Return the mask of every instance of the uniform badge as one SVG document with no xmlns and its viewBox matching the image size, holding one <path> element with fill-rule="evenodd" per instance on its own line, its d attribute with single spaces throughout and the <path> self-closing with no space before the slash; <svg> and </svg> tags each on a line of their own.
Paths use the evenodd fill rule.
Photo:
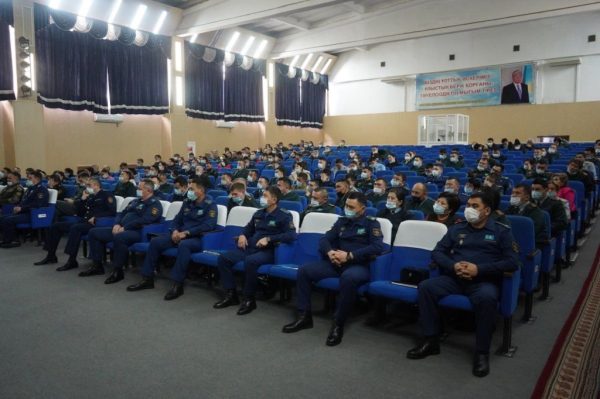
<svg viewBox="0 0 600 399">
<path fill-rule="evenodd" d="M 158 208 L 154 207 L 153 207 L 151 211 L 152 216 L 157 216 L 159 212 Z"/>
<path fill-rule="evenodd" d="M 42 199 L 43 197 L 43 193 L 39 193 L 38 196 L 38 198 Z"/>
<path fill-rule="evenodd" d="M 366 229 L 364 228 L 358 228 L 357 230 L 357 234 L 360 235 L 364 235 L 366 233 Z"/>
<path fill-rule="evenodd" d="M 217 212 L 214 210 L 210 210 L 209 213 L 209 217 L 211 218 L 215 218 L 217 216 Z"/>
<path fill-rule="evenodd" d="M 269 220 L 268 226 L 276 226 L 276 222 L 275 220 L 271 220 L 270 222 Z"/>
<path fill-rule="evenodd" d="M 204 212 L 202 209 L 197 211 L 197 216 L 202 216 Z"/>
<path fill-rule="evenodd" d="M 495 240 L 495 236 L 492 234 L 486 234 L 484 238 L 484 240 L 489 241 L 493 241 Z"/>
<path fill-rule="evenodd" d="M 372 235 L 376 237 L 382 236 L 382 234 L 381 229 L 377 228 L 373 228 L 372 231 Z"/>
<path fill-rule="evenodd" d="M 515 253 L 519 253 L 519 247 L 517 242 L 515 241 L 513 241 L 512 246 L 512 248 Z"/>
</svg>

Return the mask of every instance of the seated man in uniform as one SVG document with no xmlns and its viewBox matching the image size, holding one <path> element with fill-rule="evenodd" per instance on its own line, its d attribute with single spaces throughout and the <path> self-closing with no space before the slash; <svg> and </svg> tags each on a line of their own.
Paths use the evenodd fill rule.
<svg viewBox="0 0 600 399">
<path fill-rule="evenodd" d="M 29 174 L 29 179 L 26 184 L 27 189 L 19 204 L 13 208 L 13 214 L 0 217 L 0 230 L 3 240 L 0 248 L 12 248 L 21 246 L 20 242 L 16 241 L 16 225 L 24 223 L 30 223 L 31 219 L 31 210 L 38 208 L 47 207 L 49 200 L 49 191 L 41 185 L 42 175 L 40 171 L 34 171 Z"/>
<path fill-rule="evenodd" d="M 106 244 L 113 241 L 113 257 L 112 261 L 114 268 L 113 273 L 105 280 L 105 284 L 112 284 L 122 280 L 124 276 L 123 269 L 127 261 L 129 252 L 128 247 L 134 243 L 141 241 L 141 229 L 146 225 L 159 222 L 162 214 L 162 206 L 159 200 L 154 197 L 154 183 L 149 179 L 144 179 L 138 184 L 141 191 L 141 198 L 134 199 L 121 214 L 117 216 L 114 227 L 96 227 L 89 231 L 90 254 L 93 264 L 88 270 L 79 273 L 79 277 L 85 277 L 105 274 L 102 262 Z"/>
<path fill-rule="evenodd" d="M 307 214 L 312 212 L 323 213 L 336 213 L 335 205 L 329 203 L 328 199 L 328 192 L 326 188 L 320 187 L 311 192 L 309 206 L 302 212 L 300 216 L 301 222 Z"/>
<path fill-rule="evenodd" d="M 535 203 L 531 202 L 531 189 L 529 185 L 523 184 L 518 184 L 513 188 L 509 206 L 505 213 L 508 215 L 513 215 L 524 216 L 532 219 L 534 226 L 536 247 L 540 249 L 549 242 L 549 234 L 544 217 L 543 212 Z"/>
<path fill-rule="evenodd" d="M 374 183 L 372 191 L 367 195 L 366 199 L 371 202 L 373 207 L 377 207 L 378 203 L 387 201 L 387 184 L 384 178 L 377 178 Z"/>
<path fill-rule="evenodd" d="M 187 193 L 187 197 L 174 220 L 170 233 L 159 236 L 152 239 L 141 272 L 143 279 L 138 283 L 127 287 L 128 292 L 154 288 L 154 272 L 162 252 L 170 248 L 177 248 L 177 258 L 171 272 L 172 286 L 165 296 L 164 300 L 171 300 L 183 295 L 183 285 L 192 253 L 202 251 L 202 238 L 205 233 L 215 230 L 217 223 L 217 205 L 211 200 L 206 198 L 205 189 L 199 177 L 195 177 L 190 184 L 190 189 Z"/>
<path fill-rule="evenodd" d="M 133 180 L 133 174 L 128 169 L 122 171 L 119 178 L 119 181 L 116 186 L 114 192 L 114 196 L 120 196 L 124 198 L 129 197 L 136 197 L 136 190 L 135 183 Z"/>
<path fill-rule="evenodd" d="M 188 185 L 188 179 L 184 176 L 177 176 L 174 181 L 174 188 L 173 193 L 172 202 L 180 201 L 184 201 L 187 197 Z"/>
<path fill-rule="evenodd" d="M 7 173 L 6 180 L 6 186 L 0 193 L 0 205 L 7 205 L 9 204 L 14 205 L 18 204 L 23 196 L 24 192 L 23 188 L 20 184 L 20 173 L 11 171 Z"/>
<path fill-rule="evenodd" d="M 313 326 L 311 311 L 311 292 L 312 284 L 326 278 L 340 277 L 340 291 L 333 323 L 326 341 L 327 346 L 336 346 L 342 341 L 345 322 L 353 308 L 359 287 L 369 281 L 370 275 L 369 262 L 382 252 L 384 248 L 382 234 L 379 222 L 374 218 L 365 216 L 366 199 L 363 193 L 354 192 L 349 195 L 344 209 L 345 217 L 340 217 L 333 226 L 319 241 L 319 251 L 325 259 L 305 264 L 298 269 L 297 288 L 297 306 L 298 314 L 296 320 L 284 326 L 281 332 L 288 333 L 293 333 Z"/>
<path fill-rule="evenodd" d="M 296 201 L 300 201 L 300 198 L 298 194 L 291 189 L 291 183 L 290 179 L 286 178 L 279 178 L 276 184 L 279 189 L 281 193 L 281 196 L 279 200 Z"/>
<path fill-rule="evenodd" d="M 114 196 L 110 193 L 102 189 L 101 183 L 98 178 L 94 177 L 89 179 L 87 188 L 80 199 L 75 201 L 78 219 L 76 222 L 66 221 L 55 222 L 50 228 L 46 245 L 47 253 L 46 257 L 34 265 L 41 265 L 57 263 L 56 251 L 58 247 L 62 234 L 68 232 L 68 240 L 64 251 L 69 257 L 67 263 L 56 270 L 59 271 L 65 271 L 78 267 L 77 256 L 82 235 L 86 234 L 95 226 L 97 218 L 104 217 L 114 217 L 116 214 L 116 202 Z"/>
<path fill-rule="evenodd" d="M 544 178 L 536 178 L 533 182 L 531 188 L 531 197 L 534 202 L 540 209 L 548 212 L 551 220 L 551 227 L 550 231 L 552 237 L 556 237 L 561 232 L 567 229 L 569 225 L 569 220 L 561 201 L 555 198 L 551 198 L 548 194 L 548 180 Z"/>
<path fill-rule="evenodd" d="M 258 207 L 253 197 L 246 193 L 246 189 L 245 184 L 238 182 L 232 184 L 230 190 L 229 199 L 227 203 L 227 210 L 230 211 L 233 207 L 237 206 L 254 207 Z"/>
<path fill-rule="evenodd" d="M 421 344 L 407 352 L 408 359 L 420 359 L 440 353 L 439 338 L 441 331 L 438 303 L 440 299 L 453 294 L 467 295 L 474 308 L 476 325 L 476 352 L 472 369 L 474 376 L 483 377 L 489 373 L 489 351 L 496 318 L 501 281 L 504 272 L 510 272 L 518 269 L 518 250 L 514 241 L 510 228 L 495 221 L 490 217 L 492 210 L 492 198 L 490 193 L 474 193 L 468 200 L 464 215 L 467 221 L 451 226 L 446 234 L 438 243 L 432 253 L 432 259 L 439 267 L 441 275 L 427 279 L 420 283 L 418 289 L 418 302 L 420 317 L 420 324 L 425 338 Z"/>
<path fill-rule="evenodd" d="M 243 291 L 244 297 L 237 314 L 244 315 L 249 313 L 256 309 L 255 294 L 257 287 L 257 270 L 262 264 L 274 263 L 274 254 L 275 244 L 282 242 L 287 243 L 292 242 L 296 237 L 296 232 L 293 222 L 291 213 L 278 207 L 281 191 L 276 187 L 270 186 L 264 190 L 260 203 L 262 209 L 255 212 L 251 220 L 244 228 L 241 235 L 237 237 L 237 248 L 220 255 L 218 259 L 218 267 L 222 285 L 226 292 L 225 298 L 214 304 L 214 308 L 219 309 L 239 304 L 232 267 L 239 261 L 244 261 L 245 267 L 245 281 Z"/>
</svg>

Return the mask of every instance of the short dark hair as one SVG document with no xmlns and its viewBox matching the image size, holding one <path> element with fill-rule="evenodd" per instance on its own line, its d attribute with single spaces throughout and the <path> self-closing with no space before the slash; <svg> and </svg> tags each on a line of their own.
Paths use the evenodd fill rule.
<svg viewBox="0 0 600 399">
<path fill-rule="evenodd" d="M 485 206 L 490 207 L 493 211 L 497 209 L 494 202 L 492 194 L 489 190 L 482 190 L 484 191 L 474 193 L 468 198 L 473 199 L 479 198 Z"/>
<path fill-rule="evenodd" d="M 347 200 L 352 199 L 354 199 L 358 201 L 361 205 L 366 206 L 367 204 L 367 200 L 365 195 L 361 192 L 356 192 L 352 191 L 354 192 L 350 192 L 347 197 Z"/>
<path fill-rule="evenodd" d="M 531 197 L 531 186 L 528 184 L 521 183 L 516 185 L 515 184 L 514 189 L 519 188 L 523 189 L 526 194 L 530 197 Z"/>
<path fill-rule="evenodd" d="M 36 177 L 37 179 L 42 180 L 42 175 L 41 171 L 37 170 L 35 171 L 31 171 L 33 172 L 29 173 L 32 177 Z"/>
<path fill-rule="evenodd" d="M 284 183 L 286 186 L 291 188 L 292 184 L 290 179 L 286 177 L 284 177 L 277 179 L 278 183 L 280 181 Z"/>
<path fill-rule="evenodd" d="M 181 186 L 186 185 L 188 184 L 188 180 L 186 177 L 182 176 L 178 176 L 174 181 L 175 184 L 179 184 Z"/>
<path fill-rule="evenodd" d="M 19 172 L 15 171 L 11 171 L 7 174 L 10 175 L 12 175 L 16 177 L 16 178 L 20 180 L 21 178 L 21 176 Z"/>
<path fill-rule="evenodd" d="M 279 188 L 275 186 L 269 186 L 263 191 L 270 193 L 276 199 L 278 203 L 280 199 L 282 195 L 282 194 Z"/>
<path fill-rule="evenodd" d="M 394 193 L 398 199 L 398 200 L 403 201 L 405 200 L 405 191 L 397 187 L 393 187 L 388 190 L 388 194 L 390 193 Z"/>
<path fill-rule="evenodd" d="M 149 187 L 154 193 L 154 182 L 149 178 L 145 178 L 140 182 L 142 183 L 147 187 Z"/>
<path fill-rule="evenodd" d="M 206 188 L 202 181 L 199 177 L 193 177 L 190 182 L 195 184 L 195 185 L 199 187 L 204 191 L 206 191 Z"/>
<path fill-rule="evenodd" d="M 244 184 L 239 182 L 237 182 L 232 184 L 229 190 L 230 192 L 235 191 L 240 191 L 245 192 L 246 188 Z"/>
<path fill-rule="evenodd" d="M 535 178 L 532 182 L 532 186 L 533 184 L 540 185 L 544 188 L 547 188 L 548 186 L 548 182 L 546 179 L 537 177 L 539 178 Z"/>
</svg>

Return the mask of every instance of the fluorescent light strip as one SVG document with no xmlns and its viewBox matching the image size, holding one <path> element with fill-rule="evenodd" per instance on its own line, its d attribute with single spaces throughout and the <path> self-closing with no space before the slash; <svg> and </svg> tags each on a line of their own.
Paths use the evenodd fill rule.
<svg viewBox="0 0 600 399">
<path fill-rule="evenodd" d="M 147 6 L 144 4 L 140 4 L 138 7 L 130 25 L 130 28 L 136 30 L 139 26 L 143 17 L 145 14 L 147 10 Z"/>
<path fill-rule="evenodd" d="M 198 33 L 195 34 L 191 37 L 190 42 L 193 43 L 195 42 L 198 36 Z"/>
<path fill-rule="evenodd" d="M 324 75 L 330 66 L 333 60 L 334 59 L 329 59 L 324 66 L 320 73 Z"/>
<path fill-rule="evenodd" d="M 86 17 L 93 2 L 93 0 L 84 0 L 79 10 L 78 15 L 78 16 L 82 17 Z"/>
<path fill-rule="evenodd" d="M 60 0 L 53 0 L 49 3 L 49 7 L 55 9 L 57 9 L 60 3 Z"/>
<path fill-rule="evenodd" d="M 183 77 L 179 76 L 178 75 L 175 79 L 175 98 L 176 106 L 183 106 Z"/>
<path fill-rule="evenodd" d="M 268 40 L 264 39 L 259 46 L 256 51 L 254 55 L 254 58 L 260 58 L 260 57 L 264 51 L 268 43 Z"/>
<path fill-rule="evenodd" d="M 316 62 L 312 68 L 313 71 L 316 71 L 319 66 L 323 60 L 323 57 L 321 56 L 319 56 Z"/>
<path fill-rule="evenodd" d="M 245 44 L 240 53 L 240 54 L 245 55 L 247 54 L 250 48 L 254 42 L 255 41 L 255 37 L 254 36 L 250 36 L 247 40 Z"/>
<path fill-rule="evenodd" d="M 240 36 L 240 32 L 236 31 L 235 31 L 232 36 L 227 45 L 225 51 L 229 53 L 239 38 Z"/>
<path fill-rule="evenodd" d="M 308 64 L 312 58 L 313 57 L 313 53 L 310 53 L 306 58 L 302 64 L 301 69 L 305 70 Z"/>
<path fill-rule="evenodd" d="M 33 53 L 31 54 L 30 55 L 30 71 L 31 85 L 32 91 L 36 91 L 36 85 L 35 64 L 35 58 Z"/>
<path fill-rule="evenodd" d="M 154 27 L 153 32 L 155 34 L 157 34 L 160 30 L 167 16 L 167 11 L 165 10 L 163 10 L 160 15 Z"/>
<path fill-rule="evenodd" d="M 270 62 L 268 65 L 268 74 L 269 86 L 270 88 L 274 87 L 274 77 L 275 79 L 274 72 L 274 63 Z"/>
<path fill-rule="evenodd" d="M 115 0 L 115 2 L 113 4 L 109 18 L 108 17 L 107 23 L 111 24 L 114 20 L 121 6 L 122 2 L 122 0 Z"/>
<path fill-rule="evenodd" d="M 17 63 L 15 35 L 15 28 L 9 25 L 8 27 L 9 31 L 10 43 L 11 59 L 11 63 L 13 75 L 13 87 L 14 93 L 17 99 L 19 96 L 19 89 L 18 82 L 17 67 Z"/>
<path fill-rule="evenodd" d="M 292 68 L 296 65 L 297 61 L 298 63 L 299 55 L 298 55 L 294 56 L 294 57 L 289 65 L 290 68 Z"/>
</svg>

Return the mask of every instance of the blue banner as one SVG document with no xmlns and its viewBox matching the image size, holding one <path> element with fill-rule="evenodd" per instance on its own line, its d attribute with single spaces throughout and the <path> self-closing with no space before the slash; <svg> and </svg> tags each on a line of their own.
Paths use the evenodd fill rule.
<svg viewBox="0 0 600 399">
<path fill-rule="evenodd" d="M 481 69 L 444 72 L 417 75 L 416 82 L 416 109 L 421 110 L 441 108 L 460 107 L 487 106 L 500 104 L 500 98 L 502 87 L 500 68 L 485 68 Z"/>
</svg>

